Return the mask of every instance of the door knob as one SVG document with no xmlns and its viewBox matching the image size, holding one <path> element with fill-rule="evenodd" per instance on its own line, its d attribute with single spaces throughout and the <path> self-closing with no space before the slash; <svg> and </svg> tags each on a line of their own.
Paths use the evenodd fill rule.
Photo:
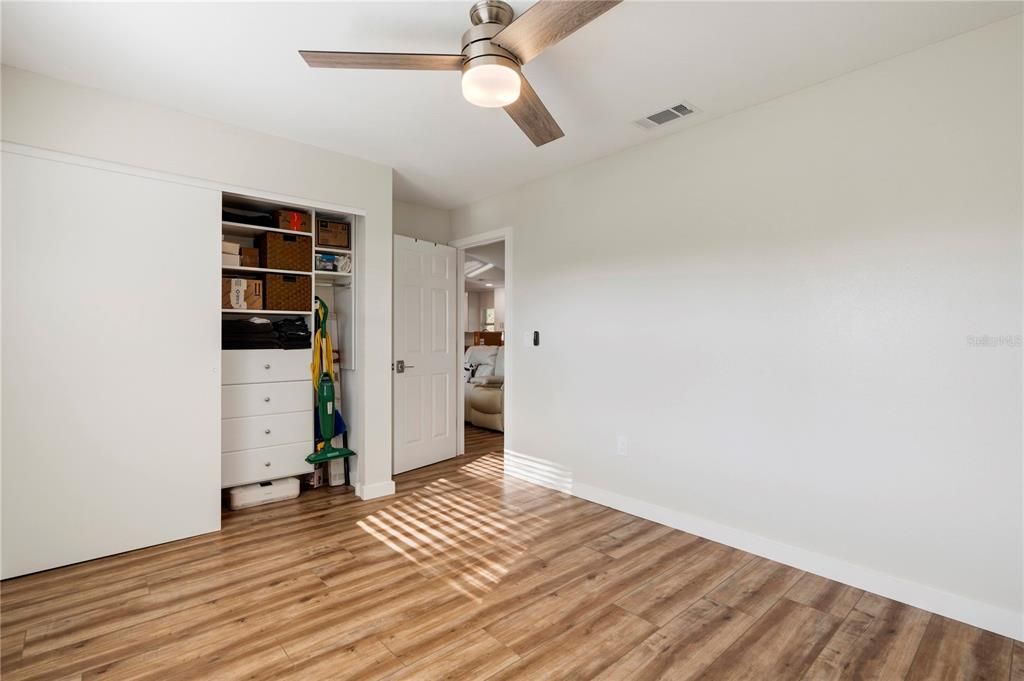
<svg viewBox="0 0 1024 681">
<path fill-rule="evenodd" d="M 265 403 L 270 401 L 270 397 L 268 396 L 264 398 Z"/>
<path fill-rule="evenodd" d="M 269 429 L 265 429 L 265 434 L 270 434 L 271 432 L 272 431 L 268 428 Z"/>
</svg>

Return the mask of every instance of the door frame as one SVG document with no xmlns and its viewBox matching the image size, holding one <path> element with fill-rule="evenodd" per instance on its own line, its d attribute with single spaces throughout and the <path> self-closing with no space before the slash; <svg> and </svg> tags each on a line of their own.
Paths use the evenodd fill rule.
<svg viewBox="0 0 1024 681">
<path fill-rule="evenodd" d="M 510 417 L 511 392 L 515 352 L 513 306 L 513 231 L 510 226 L 450 241 L 447 244 L 457 249 L 457 265 L 460 275 L 457 289 L 458 303 L 457 308 L 458 322 L 456 326 L 458 337 L 458 347 L 463 347 L 466 325 L 463 302 L 465 297 L 465 279 L 464 272 L 465 250 L 472 247 L 503 241 L 505 248 L 505 322 L 504 335 L 505 371 L 503 405 L 503 432 L 507 450 L 508 436 L 512 429 L 512 421 Z M 456 414 L 457 422 L 457 456 L 465 455 L 465 383 L 462 379 L 462 366 L 464 352 L 459 352 L 459 358 Z"/>
</svg>

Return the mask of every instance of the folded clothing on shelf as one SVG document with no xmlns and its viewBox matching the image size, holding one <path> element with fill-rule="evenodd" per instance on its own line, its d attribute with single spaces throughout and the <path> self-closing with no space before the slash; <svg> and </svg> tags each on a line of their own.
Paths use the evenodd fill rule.
<svg viewBox="0 0 1024 681">
<path fill-rule="evenodd" d="M 274 322 L 273 325 L 283 348 L 286 349 L 297 349 L 310 348 L 311 332 L 303 319 L 293 318 L 286 318 Z"/>
<path fill-rule="evenodd" d="M 222 349 L 270 349 L 279 348 L 280 344 L 272 323 L 269 319 L 258 317 L 252 317 L 245 319 L 222 319 Z"/>
<path fill-rule="evenodd" d="M 311 334 L 303 319 L 283 319 L 272 322 L 268 319 L 254 316 L 246 319 L 222 319 L 222 349 L 302 349 L 311 348 Z"/>
</svg>

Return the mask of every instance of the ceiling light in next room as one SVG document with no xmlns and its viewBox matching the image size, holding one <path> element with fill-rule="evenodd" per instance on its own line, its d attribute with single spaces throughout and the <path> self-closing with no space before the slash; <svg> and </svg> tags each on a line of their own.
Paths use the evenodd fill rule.
<svg viewBox="0 0 1024 681">
<path fill-rule="evenodd" d="M 488 287 L 492 287 L 495 285 L 492 283 L 485 283 L 485 286 Z"/>
</svg>

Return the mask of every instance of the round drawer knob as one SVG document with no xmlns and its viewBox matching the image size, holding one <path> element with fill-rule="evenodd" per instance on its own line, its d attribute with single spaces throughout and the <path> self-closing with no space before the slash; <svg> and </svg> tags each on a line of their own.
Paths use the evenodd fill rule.
<svg viewBox="0 0 1024 681">
<path fill-rule="evenodd" d="M 265 467 L 269 467 L 271 466 L 271 462 L 267 461 L 269 462 L 265 462 Z"/>
<path fill-rule="evenodd" d="M 270 402 L 270 397 L 268 396 L 264 398 L 265 403 L 266 402 Z"/>
<path fill-rule="evenodd" d="M 268 428 L 269 429 L 265 429 L 265 434 L 270 434 L 271 432 L 272 431 Z"/>
<path fill-rule="evenodd" d="M 264 367 L 267 371 L 268 370 L 271 368 L 271 365 L 268 363 L 264 365 Z"/>
</svg>

